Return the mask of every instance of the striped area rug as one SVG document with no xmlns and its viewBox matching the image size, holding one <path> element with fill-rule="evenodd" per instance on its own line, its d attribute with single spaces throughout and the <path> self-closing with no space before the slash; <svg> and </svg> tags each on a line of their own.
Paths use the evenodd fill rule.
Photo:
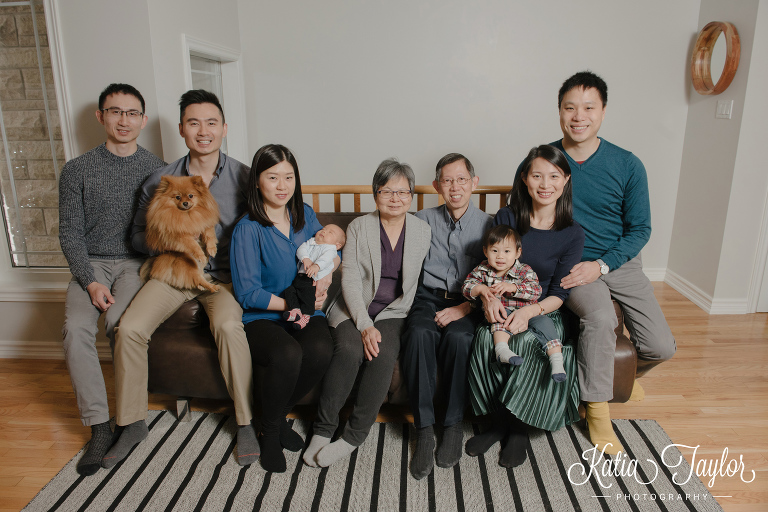
<svg viewBox="0 0 768 512">
<path fill-rule="evenodd" d="M 327 469 L 305 467 L 298 453 L 287 452 L 289 470 L 283 474 L 267 474 L 257 463 L 244 469 L 236 464 L 232 452 L 235 445 L 235 419 L 223 415 L 194 412 L 191 423 L 179 423 L 169 411 L 149 411 L 149 438 L 136 447 L 129 457 L 110 470 L 100 470 L 94 477 L 80 477 L 74 469 L 80 453 L 25 507 L 24 511 L 220 511 L 224 510 L 297 511 L 606 511 L 721 511 L 721 507 L 695 475 L 686 481 L 690 468 L 675 447 L 665 450 L 672 442 L 654 420 L 615 420 L 614 427 L 630 458 L 609 468 L 607 459 L 583 460 L 582 454 L 591 447 L 579 428 L 567 427 L 553 433 L 531 430 L 528 461 L 520 467 L 508 470 L 497 465 L 498 444 L 484 456 L 473 458 L 465 455 L 456 467 L 448 469 L 437 468 L 429 477 L 416 482 L 408 471 L 413 436 L 408 425 L 389 423 L 375 424 L 366 442 L 350 457 Z M 293 428 L 304 436 L 310 424 L 296 419 Z M 465 422 L 464 435 L 467 440 L 478 427 Z M 631 459 L 637 461 L 633 472 Z M 663 451 L 665 464 L 660 463 Z"/>
</svg>

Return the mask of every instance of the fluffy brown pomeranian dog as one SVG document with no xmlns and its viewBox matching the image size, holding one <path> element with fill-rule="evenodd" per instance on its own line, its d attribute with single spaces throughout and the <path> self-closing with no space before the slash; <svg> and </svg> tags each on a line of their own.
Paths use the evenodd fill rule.
<svg viewBox="0 0 768 512">
<path fill-rule="evenodd" d="M 141 268 L 141 275 L 144 280 L 151 278 L 164 282 L 176 288 L 216 292 L 219 287 L 208 282 L 204 276 L 203 269 L 209 258 L 215 256 L 217 250 L 215 228 L 219 221 L 219 212 L 218 205 L 200 176 L 180 177 L 166 175 L 162 177 L 148 208 L 146 232 L 146 243 L 150 249 L 161 254 L 148 259 Z"/>
</svg>

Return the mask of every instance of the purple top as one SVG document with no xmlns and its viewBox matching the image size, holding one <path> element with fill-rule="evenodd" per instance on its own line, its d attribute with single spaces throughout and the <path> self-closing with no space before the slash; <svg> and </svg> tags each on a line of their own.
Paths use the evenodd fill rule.
<svg viewBox="0 0 768 512">
<path fill-rule="evenodd" d="M 383 226 L 380 221 L 381 261 L 381 275 L 379 285 L 374 298 L 368 308 L 368 313 L 372 320 L 384 309 L 399 296 L 403 294 L 402 281 L 402 266 L 404 246 L 405 228 L 404 224 L 394 250 L 392 249 L 389 238 L 386 233 Z"/>
</svg>

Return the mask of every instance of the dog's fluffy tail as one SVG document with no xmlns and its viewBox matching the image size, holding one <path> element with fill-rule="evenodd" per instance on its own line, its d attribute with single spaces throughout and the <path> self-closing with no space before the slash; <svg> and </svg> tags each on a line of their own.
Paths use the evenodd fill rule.
<svg viewBox="0 0 768 512">
<path fill-rule="evenodd" d="M 143 281 L 150 279 L 156 279 L 178 289 L 197 289 L 203 291 L 215 292 L 219 290 L 219 286 L 209 283 L 205 278 L 201 267 L 198 262 L 186 254 L 175 252 L 167 252 L 149 259 L 141 266 L 140 275 Z"/>
</svg>

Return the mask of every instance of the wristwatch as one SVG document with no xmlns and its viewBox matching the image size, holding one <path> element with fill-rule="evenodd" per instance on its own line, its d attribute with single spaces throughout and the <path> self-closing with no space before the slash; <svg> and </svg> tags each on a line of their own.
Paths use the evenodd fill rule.
<svg viewBox="0 0 768 512">
<path fill-rule="evenodd" d="M 602 259 L 597 259 L 596 261 L 599 265 L 601 274 L 604 275 L 608 274 L 610 269 L 609 269 L 608 265 L 604 263 Z"/>
</svg>

